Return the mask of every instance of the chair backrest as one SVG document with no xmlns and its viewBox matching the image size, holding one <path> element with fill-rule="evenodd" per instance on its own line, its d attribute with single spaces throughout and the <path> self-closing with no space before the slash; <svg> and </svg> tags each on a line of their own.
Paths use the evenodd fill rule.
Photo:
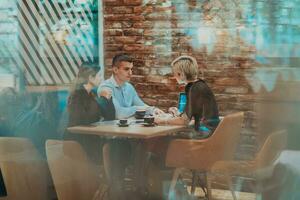
<svg viewBox="0 0 300 200">
<path fill-rule="evenodd" d="M 232 160 L 238 143 L 239 143 L 241 130 L 244 117 L 244 113 L 243 112 L 239 112 L 237 113 L 230 114 L 226 116 L 224 116 L 224 117 L 219 124 L 213 134 L 209 139 L 208 142 L 210 142 L 213 149 L 214 148 L 218 150 L 219 151 L 216 151 L 214 156 L 217 157 L 222 160 Z"/>
<path fill-rule="evenodd" d="M 3 177 L 7 192 L 7 197 L 4 199 L 18 199 L 31 200 L 50 199 L 50 195 L 49 190 L 51 182 L 50 179 L 50 175 L 47 167 L 47 163 L 42 158 L 39 154 L 36 149 L 33 145 L 29 140 L 25 138 L 9 137 L 0 137 L 0 165 Z"/>
<path fill-rule="evenodd" d="M 92 199 L 98 187 L 97 177 L 98 177 L 89 160 L 88 159 L 86 154 L 80 144 L 74 141 L 47 140 L 46 145 L 46 152 L 48 163 L 54 184 L 57 194 L 59 200 L 69 200 L 74 199 L 79 200 Z"/>
<path fill-rule="evenodd" d="M 261 168 L 269 166 L 273 164 L 273 163 L 279 156 L 285 147 L 287 142 L 287 132 L 284 130 L 280 130 L 282 131 L 277 131 L 269 135 L 266 139 L 260 150 L 257 153 L 254 161 L 256 165 L 256 167 Z"/>
</svg>

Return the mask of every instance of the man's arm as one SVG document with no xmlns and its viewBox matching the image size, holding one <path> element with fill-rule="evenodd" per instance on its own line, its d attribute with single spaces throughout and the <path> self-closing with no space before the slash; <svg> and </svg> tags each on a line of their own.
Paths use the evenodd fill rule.
<svg viewBox="0 0 300 200">
<path fill-rule="evenodd" d="M 125 107 L 121 106 L 119 102 L 114 96 L 113 94 L 112 99 L 113 97 L 113 103 L 115 107 L 116 113 L 116 119 L 119 119 L 128 118 L 134 115 L 136 111 L 136 106 Z"/>
<path fill-rule="evenodd" d="M 130 84 L 129 86 L 129 90 L 127 92 L 128 95 L 132 95 L 132 102 L 131 106 L 127 107 L 124 107 L 120 105 L 117 98 L 113 98 L 113 101 L 115 105 L 116 111 L 116 115 L 117 119 L 126 118 L 133 116 L 138 108 L 145 107 L 143 108 L 147 109 L 148 105 L 147 105 L 141 100 L 136 91 L 134 87 Z"/>
<path fill-rule="evenodd" d="M 108 99 L 112 96 L 113 87 L 111 85 L 104 83 L 100 84 L 100 85 L 97 90 L 97 95 L 98 97 L 102 96 Z"/>
<path fill-rule="evenodd" d="M 132 85 L 132 91 L 134 95 L 133 105 L 135 106 L 142 107 L 147 111 L 147 114 L 156 115 L 162 114 L 165 113 L 161 110 L 153 106 L 150 106 L 143 102 L 139 96 L 138 95 L 134 87 Z"/>
<path fill-rule="evenodd" d="M 111 95 L 113 103 L 115 108 L 116 114 L 116 119 L 128 118 L 134 115 L 136 111 L 136 106 L 125 107 L 121 106 L 119 101 L 115 94 L 114 94 L 113 90 L 114 86 L 113 86 L 109 83 L 102 83 L 98 88 L 97 93 L 99 97 L 101 93 L 106 90 L 110 90 L 112 91 Z M 140 100 L 143 104 L 141 105 L 144 105 L 144 103 Z M 134 95 L 135 95 L 135 93 L 131 93 Z"/>
<path fill-rule="evenodd" d="M 148 105 L 144 103 L 138 95 L 134 87 L 131 85 L 131 91 L 134 96 L 133 97 L 133 106 L 143 106 L 148 107 Z"/>
</svg>

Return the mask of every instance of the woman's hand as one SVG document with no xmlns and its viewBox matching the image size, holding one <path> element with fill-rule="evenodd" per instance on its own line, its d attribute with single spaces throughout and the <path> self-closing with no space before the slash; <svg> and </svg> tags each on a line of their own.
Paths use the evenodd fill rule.
<svg viewBox="0 0 300 200">
<path fill-rule="evenodd" d="M 103 89 L 102 90 L 99 94 L 99 96 L 102 96 L 106 98 L 106 99 L 110 99 L 112 95 L 112 91 L 109 89 L 105 89 L 107 88 Z"/>
<path fill-rule="evenodd" d="M 168 112 L 174 116 L 175 118 L 175 116 L 179 116 L 180 112 L 179 111 L 176 107 L 170 107 L 168 110 Z"/>
</svg>

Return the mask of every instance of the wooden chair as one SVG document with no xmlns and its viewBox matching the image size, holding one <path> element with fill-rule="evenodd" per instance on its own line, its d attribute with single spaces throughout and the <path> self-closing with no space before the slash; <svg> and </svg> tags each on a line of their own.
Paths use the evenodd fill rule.
<svg viewBox="0 0 300 200">
<path fill-rule="evenodd" d="M 275 166 L 275 162 L 284 148 L 286 144 L 287 140 L 287 134 L 284 130 L 282 131 L 278 131 L 271 134 L 267 137 L 264 143 L 261 148 L 257 153 L 253 160 L 245 161 L 220 161 L 215 163 L 211 170 L 211 173 L 224 175 L 226 178 L 227 184 L 233 196 L 234 200 L 238 199 L 237 198 L 234 192 L 234 188 L 232 184 L 232 176 L 241 177 L 249 177 L 254 179 L 256 184 L 254 190 L 257 192 L 263 188 L 263 180 L 272 177 Z"/>
<path fill-rule="evenodd" d="M 238 144 L 243 120 L 243 112 L 238 112 L 240 113 L 231 114 L 224 117 L 221 121 L 211 137 L 202 140 L 186 139 L 176 139 L 172 141 L 169 145 L 166 158 L 166 166 L 176 168 L 171 182 L 169 195 L 174 189 L 177 181 L 183 169 L 189 169 L 205 173 L 207 181 L 207 195 L 210 200 L 211 198 L 211 190 L 210 177 L 208 173 L 213 165 L 218 161 L 223 160 L 231 160 L 233 159 L 237 144 Z"/>
<path fill-rule="evenodd" d="M 71 200 L 75 199 L 78 200 L 95 199 L 96 196 L 98 196 L 97 192 L 100 185 L 99 179 L 99 175 L 84 151 L 79 143 L 73 141 L 69 141 L 47 140 L 46 145 L 46 153 L 49 166 L 52 177 L 57 194 L 59 200 Z"/>
<path fill-rule="evenodd" d="M 0 137 L 0 165 L 4 181 L 7 191 L 7 197 L 3 197 L 0 199 L 11 199 L 34 200 L 49 199 L 51 198 L 50 187 L 51 183 L 49 171 L 48 170 L 46 161 L 40 156 L 36 149 L 30 141 L 30 140 L 24 138 L 10 137 Z"/>
</svg>

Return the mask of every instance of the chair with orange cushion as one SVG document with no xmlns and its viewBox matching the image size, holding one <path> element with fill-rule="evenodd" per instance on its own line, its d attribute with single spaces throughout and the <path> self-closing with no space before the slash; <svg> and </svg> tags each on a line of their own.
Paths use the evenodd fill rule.
<svg viewBox="0 0 300 200">
<path fill-rule="evenodd" d="M 205 173 L 207 181 L 207 195 L 210 200 L 211 198 L 211 189 L 210 178 L 208 173 L 213 165 L 218 161 L 223 160 L 233 160 L 237 144 L 238 144 L 244 115 L 243 112 L 240 112 L 228 115 L 223 118 L 214 132 L 213 135 L 206 139 L 199 140 L 191 139 L 176 139 L 170 142 L 167 153 L 166 160 L 166 166 L 176 168 L 171 182 L 169 195 L 174 190 L 177 180 L 181 174 L 183 169 L 196 170 L 194 171 Z"/>
<path fill-rule="evenodd" d="M 220 161 L 215 163 L 211 170 L 211 173 L 224 175 L 226 177 L 226 181 L 228 186 L 231 191 L 232 195 L 235 200 L 237 199 L 234 190 L 232 183 L 231 176 L 240 177 L 245 177 L 254 179 L 256 184 L 254 190 L 257 192 L 263 188 L 263 181 L 271 177 L 273 173 L 275 166 L 275 162 L 278 157 L 283 150 L 286 144 L 287 140 L 287 134 L 285 130 L 281 130 L 273 133 L 268 136 L 260 149 L 253 160 L 241 161 Z"/>
</svg>

